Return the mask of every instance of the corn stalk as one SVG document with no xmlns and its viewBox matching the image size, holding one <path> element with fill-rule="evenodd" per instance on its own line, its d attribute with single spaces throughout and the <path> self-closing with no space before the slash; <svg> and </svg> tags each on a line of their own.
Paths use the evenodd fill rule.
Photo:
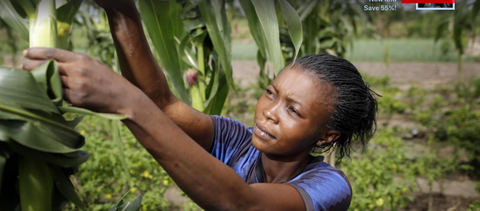
<svg viewBox="0 0 480 211">
<path fill-rule="evenodd" d="M 442 38 L 450 39 L 454 42 L 457 53 L 457 83 L 461 84 L 462 80 L 462 73 L 463 59 L 465 51 L 468 45 L 468 35 L 471 34 L 472 45 L 475 41 L 475 39 L 478 28 L 478 23 L 477 16 L 480 12 L 480 1 L 475 1 L 471 3 L 468 1 L 463 1 L 456 4 L 455 12 L 451 14 L 453 15 L 447 14 L 442 22 L 438 23 L 435 36 L 435 44 Z"/>
<path fill-rule="evenodd" d="M 181 4 L 174 0 L 159 1 L 151 0 L 139 1 L 139 7 L 142 18 L 155 49 L 167 73 L 169 81 L 174 87 L 174 92 L 185 102 L 190 104 L 196 109 L 209 114 L 220 114 L 230 89 L 235 87 L 232 76 L 231 57 L 231 46 L 230 27 L 226 15 L 224 0 L 200 1 L 186 1 Z"/>
<path fill-rule="evenodd" d="M 60 210 L 71 200 L 79 209 L 86 210 L 69 178 L 78 167 L 88 159 L 89 154 L 81 149 L 85 142 L 83 137 L 73 129 L 81 119 L 81 115 L 94 115 L 117 120 L 124 118 L 122 115 L 100 114 L 87 110 L 69 106 L 68 102 L 63 100 L 61 83 L 56 61 L 48 61 L 32 72 L 21 71 L 11 68 L 0 67 L 0 206 L 1 210 L 37 210 L 41 211 Z M 0 12 L 2 20 L 18 31 L 21 37 L 29 41 L 31 47 L 68 47 L 68 36 L 73 18 L 82 2 L 81 0 L 72 0 L 57 8 L 54 0 L 0 1 Z M 141 197 L 137 197 L 131 202 L 123 204 L 123 199 L 111 210 L 139 210 Z M 72 118 L 67 118 L 63 115 L 77 115 Z M 29 36 L 24 35 L 24 31 L 29 31 Z M 28 19 L 28 29 L 24 17 Z"/>
</svg>

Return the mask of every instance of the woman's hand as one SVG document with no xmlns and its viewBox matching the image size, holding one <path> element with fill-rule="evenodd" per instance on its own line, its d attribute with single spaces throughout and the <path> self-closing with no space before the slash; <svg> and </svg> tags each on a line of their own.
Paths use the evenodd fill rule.
<svg viewBox="0 0 480 211">
<path fill-rule="evenodd" d="M 22 69 L 30 71 L 36 68 L 48 60 L 53 59 L 57 61 L 63 87 L 63 96 L 74 105 L 99 112 L 124 114 L 128 115 L 128 110 L 130 105 L 134 105 L 133 97 L 138 94 L 143 95 L 143 93 L 124 78 L 112 71 L 109 67 L 94 59 L 84 54 L 76 53 L 59 49 L 49 48 L 31 48 L 22 52 L 27 59 L 22 65 Z"/>
</svg>

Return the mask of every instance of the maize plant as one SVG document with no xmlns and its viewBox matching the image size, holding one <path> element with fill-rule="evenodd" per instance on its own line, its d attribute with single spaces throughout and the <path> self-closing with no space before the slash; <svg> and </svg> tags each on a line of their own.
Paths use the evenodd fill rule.
<svg viewBox="0 0 480 211">
<path fill-rule="evenodd" d="M 62 87 L 56 61 L 49 61 L 31 72 L 22 71 L 11 68 L 0 67 L 0 210 L 7 210 L 41 211 L 60 210 L 71 200 L 78 208 L 85 210 L 86 208 L 77 195 L 69 178 L 78 168 L 78 166 L 88 160 L 89 154 L 81 149 L 85 142 L 84 137 L 72 129 L 81 121 L 81 116 L 72 116 L 72 114 L 81 115 L 96 115 L 106 118 L 119 120 L 125 117 L 111 114 L 100 114 L 84 109 L 72 107 L 62 98 Z M 66 48 L 72 20 L 82 1 L 76 0 L 65 2 L 58 8 L 55 0 L 0 1 L 0 17 L 24 39 L 29 41 L 31 47 L 57 47 Z M 136 210 L 140 208 L 141 197 L 137 197 L 131 202 L 123 204 L 123 199 L 111 209 Z M 25 19 L 28 18 L 28 27 Z M 66 118 L 69 114 L 72 118 Z"/>
<path fill-rule="evenodd" d="M 454 14 L 446 13 L 443 20 L 437 26 L 435 37 L 435 43 L 439 41 L 442 38 L 447 38 L 451 39 L 454 43 L 457 51 L 457 82 L 461 84 L 462 78 L 462 70 L 463 58 L 465 50 L 468 45 L 469 35 L 471 35 L 472 45 L 475 43 L 475 39 L 477 35 L 478 27 L 478 21 L 477 16 L 480 12 L 480 1 L 474 1 L 471 3 L 468 1 L 462 1 L 457 4 L 455 9 Z"/>
<path fill-rule="evenodd" d="M 185 102 L 192 105 L 196 109 L 209 114 L 220 114 L 230 88 L 235 88 L 232 76 L 230 26 L 226 17 L 224 0 L 200 1 L 178 1 L 173 0 L 163 1 L 147 0 L 138 2 L 141 16 L 159 58 L 167 73 L 170 84 L 174 87 L 173 92 Z"/>
<path fill-rule="evenodd" d="M 174 0 L 159 1 L 148 0 L 138 1 L 141 16 L 157 53 L 165 69 L 176 94 L 185 102 L 189 103 L 196 109 L 209 114 L 220 114 L 230 88 L 236 88 L 232 77 L 231 54 L 231 44 L 230 25 L 227 18 L 225 0 L 178 1 Z M 247 0 L 241 0 L 242 6 L 247 15 L 251 31 L 257 31 L 262 35 L 252 34 L 260 47 L 263 58 L 270 58 L 277 73 L 283 68 L 285 64 L 280 46 L 278 27 L 274 0 L 259 1 Z M 278 0 L 284 18 L 289 28 L 289 32 L 295 45 L 297 55 L 302 42 L 302 32 L 300 19 L 297 13 L 286 0 Z M 187 85 L 181 76 L 186 76 Z M 251 17 L 256 21 L 251 23 Z M 250 15 L 254 11 L 254 16 Z M 263 42 L 265 46 L 260 46 Z"/>
</svg>

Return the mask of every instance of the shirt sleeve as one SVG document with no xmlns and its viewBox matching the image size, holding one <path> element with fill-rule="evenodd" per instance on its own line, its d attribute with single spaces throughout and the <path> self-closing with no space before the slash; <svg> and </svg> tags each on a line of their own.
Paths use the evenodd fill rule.
<svg viewBox="0 0 480 211">
<path fill-rule="evenodd" d="M 234 163 L 238 158 L 248 147 L 250 143 L 251 134 L 246 126 L 239 122 L 230 118 L 219 116 L 211 115 L 214 125 L 214 139 L 209 151 L 211 154 L 224 163 L 232 167 Z"/>
<path fill-rule="evenodd" d="M 298 190 L 305 203 L 307 211 L 342 211 L 347 210 L 350 205 L 352 194 L 350 185 L 344 174 L 340 171 L 335 169 L 313 169 L 303 173 L 297 177 L 297 178 L 286 183 L 291 185 Z"/>
</svg>

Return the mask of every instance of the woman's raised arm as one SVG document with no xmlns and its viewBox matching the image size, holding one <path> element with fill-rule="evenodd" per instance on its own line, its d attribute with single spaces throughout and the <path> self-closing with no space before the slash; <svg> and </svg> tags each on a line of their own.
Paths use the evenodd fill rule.
<svg viewBox="0 0 480 211">
<path fill-rule="evenodd" d="M 150 49 L 143 30 L 139 15 L 133 0 L 121 0 L 117 1 L 105 0 L 96 0 L 97 4 L 104 8 L 107 13 L 112 34 L 117 52 L 122 74 L 132 83 L 145 93 L 161 110 L 187 134 L 205 149 L 209 148 L 213 139 L 213 122 L 209 116 L 198 111 L 184 103 L 173 95 L 169 88 L 162 70 L 154 58 Z"/>
<path fill-rule="evenodd" d="M 23 70 L 33 70 L 47 60 L 52 59 L 57 60 L 65 98 L 77 106 L 101 112 L 124 114 L 129 118 L 123 120 L 138 140 L 168 173 L 185 193 L 206 210 L 305 210 L 305 205 L 299 192 L 292 186 L 285 184 L 273 184 L 267 183 L 248 185 L 231 168 L 212 156 L 183 131 L 166 115 L 139 89 L 105 65 L 85 55 L 59 49 L 47 48 L 30 48 L 23 53 L 27 59 L 23 64 Z"/>
</svg>

